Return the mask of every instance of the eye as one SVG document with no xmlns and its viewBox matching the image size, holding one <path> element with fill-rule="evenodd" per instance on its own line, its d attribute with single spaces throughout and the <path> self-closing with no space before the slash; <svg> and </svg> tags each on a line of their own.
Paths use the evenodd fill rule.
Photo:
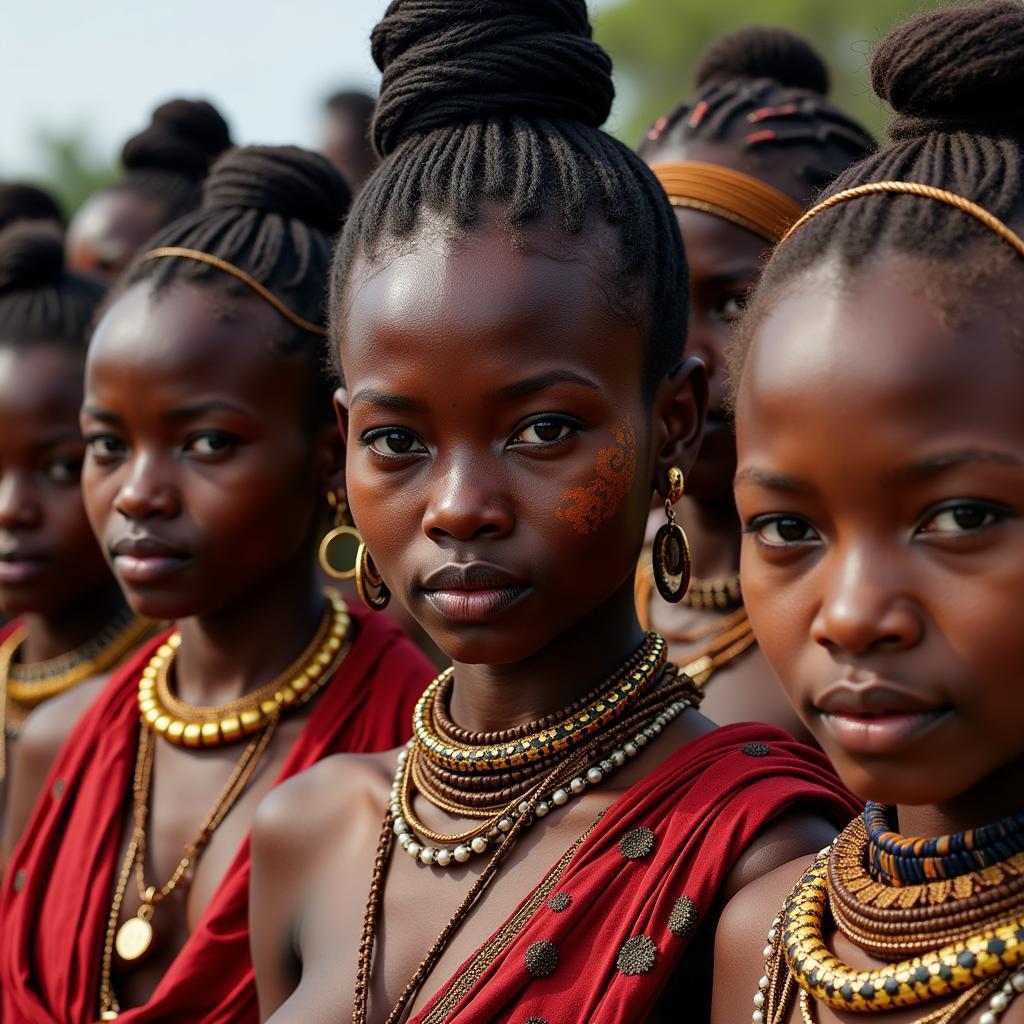
<svg viewBox="0 0 1024 1024">
<path fill-rule="evenodd" d="M 377 431 L 373 431 L 364 436 L 363 443 L 378 454 L 387 457 L 392 457 L 425 453 L 426 448 L 413 432 L 402 428 L 385 428 Z"/>
<path fill-rule="evenodd" d="M 751 522 L 746 531 L 754 534 L 759 542 L 771 546 L 782 546 L 817 542 L 820 538 L 812 526 L 805 520 L 796 516 L 777 515 L 759 517 Z"/>
<path fill-rule="evenodd" d="M 517 432 L 511 439 L 510 443 L 514 445 L 547 445 L 556 443 L 575 435 L 578 431 L 578 426 L 563 419 L 550 417 L 533 420 Z"/>
<path fill-rule="evenodd" d="M 77 484 L 80 479 L 82 467 L 82 459 L 78 457 L 63 457 L 52 461 L 45 468 L 45 472 L 48 478 L 54 482 L 61 484 Z"/>
<path fill-rule="evenodd" d="M 980 502 L 961 502 L 940 508 L 926 520 L 918 530 L 920 534 L 936 536 L 954 536 L 976 532 L 1003 520 L 1007 514 L 1005 510 Z"/>
<path fill-rule="evenodd" d="M 748 295 L 746 291 L 738 291 L 722 296 L 714 308 L 713 313 L 719 320 L 730 323 L 737 319 L 746 307 Z"/>
<path fill-rule="evenodd" d="M 223 455 L 238 445 L 238 438 L 225 432 L 219 431 L 209 431 L 193 435 L 187 440 L 183 450 L 205 457 Z"/>
<path fill-rule="evenodd" d="M 106 434 L 99 434 L 86 437 L 87 451 L 95 461 L 101 464 L 107 464 L 125 455 L 127 448 L 123 441 L 114 435 Z"/>
</svg>

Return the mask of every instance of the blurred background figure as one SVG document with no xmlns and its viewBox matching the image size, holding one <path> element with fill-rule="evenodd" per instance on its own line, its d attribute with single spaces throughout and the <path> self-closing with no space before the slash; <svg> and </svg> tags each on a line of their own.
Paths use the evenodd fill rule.
<svg viewBox="0 0 1024 1024">
<path fill-rule="evenodd" d="M 375 99 L 366 92 L 355 90 L 334 93 L 324 103 L 321 150 L 335 165 L 346 180 L 353 193 L 358 191 L 377 165 L 378 159 L 373 149 L 369 134 L 376 103 Z"/>
<path fill-rule="evenodd" d="M 40 225 L 52 225 L 61 235 L 65 227 L 64 215 L 56 199 L 46 191 L 34 185 L 21 182 L 0 182 L 0 230 L 16 222 L 23 221 L 33 221 Z"/>
<path fill-rule="evenodd" d="M 202 182 L 215 158 L 232 145 L 228 125 L 214 106 L 203 100 L 175 99 L 156 108 L 149 126 L 128 140 L 120 154 L 124 173 L 120 179 L 91 196 L 73 217 L 68 229 L 68 263 L 70 270 L 112 280 L 124 269 L 147 240 L 166 225 L 199 205 Z"/>
</svg>

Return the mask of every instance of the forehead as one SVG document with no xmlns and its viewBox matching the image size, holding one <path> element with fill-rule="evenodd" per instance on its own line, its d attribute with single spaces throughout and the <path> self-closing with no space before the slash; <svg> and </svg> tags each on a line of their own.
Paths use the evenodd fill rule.
<svg viewBox="0 0 1024 1024">
<path fill-rule="evenodd" d="M 155 294 L 149 281 L 142 281 L 127 289 L 108 309 L 93 334 L 88 353 L 86 380 L 88 389 L 107 383 L 145 389 L 146 395 L 193 393 L 213 389 L 272 396 L 298 369 L 298 360 L 287 359 L 275 351 L 274 341 L 284 332 L 277 313 L 256 296 L 228 295 L 218 286 L 175 283 Z"/>
<path fill-rule="evenodd" d="M 82 357 L 68 347 L 57 342 L 42 341 L 17 345 L 3 344 L 0 339 L 0 415 L 17 417 L 35 415 L 48 416 L 71 411 L 76 417 L 82 398 Z"/>
<path fill-rule="evenodd" d="M 1019 400 L 1023 364 L 1012 317 L 995 311 L 996 299 L 1010 285 L 1006 279 L 992 283 L 993 295 L 964 292 L 964 316 L 953 323 L 930 294 L 927 267 L 911 259 L 894 257 L 874 262 L 847 280 L 834 264 L 797 279 L 766 314 L 754 333 L 741 378 L 737 402 L 737 429 L 742 461 L 769 454 L 812 463 L 822 461 L 823 446 L 832 448 L 834 464 L 905 462 L 922 448 L 966 447 L 997 442 L 1024 446 L 1024 404 Z"/>
<path fill-rule="evenodd" d="M 455 235 L 430 225 L 396 251 L 372 265 L 358 259 L 352 269 L 340 331 L 342 363 L 347 384 L 352 388 L 362 376 L 386 377 L 400 367 L 420 369 L 424 387 L 433 379 L 451 380 L 450 374 L 459 374 L 471 388 L 486 374 L 490 382 L 496 377 L 520 377 L 525 366 L 573 364 L 602 379 L 617 378 L 624 387 L 639 381 L 646 354 L 646 326 L 615 315 L 608 283 L 602 276 L 610 265 L 601 240 L 570 240 L 539 230 L 517 238 L 490 222 Z"/>
</svg>

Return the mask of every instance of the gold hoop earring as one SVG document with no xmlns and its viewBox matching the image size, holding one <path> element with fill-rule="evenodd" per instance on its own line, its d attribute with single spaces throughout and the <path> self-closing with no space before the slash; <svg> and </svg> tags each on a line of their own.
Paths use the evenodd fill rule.
<svg viewBox="0 0 1024 1024">
<path fill-rule="evenodd" d="M 657 531 L 652 550 L 653 574 L 655 584 L 662 598 L 671 603 L 677 603 L 682 600 L 688 588 L 691 574 L 691 559 L 688 539 L 683 529 L 676 523 L 674 506 L 684 494 L 684 475 L 678 467 L 672 467 L 668 472 L 669 491 L 665 503 L 667 522 Z"/>
<path fill-rule="evenodd" d="M 355 582 L 359 597 L 370 610 L 377 611 L 383 610 L 388 604 L 391 598 L 391 592 L 383 581 L 373 562 L 365 543 L 361 543 L 358 552 L 355 569 Z"/>
<path fill-rule="evenodd" d="M 344 489 L 327 494 L 327 500 L 335 514 L 333 527 L 322 539 L 319 549 L 319 563 L 325 574 L 336 580 L 353 580 L 356 576 L 359 551 L 362 540 L 360 533 L 348 520 L 348 508 Z"/>
</svg>

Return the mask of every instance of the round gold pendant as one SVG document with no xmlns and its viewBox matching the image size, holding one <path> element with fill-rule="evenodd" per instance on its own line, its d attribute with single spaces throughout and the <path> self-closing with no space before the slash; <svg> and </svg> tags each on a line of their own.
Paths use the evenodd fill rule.
<svg viewBox="0 0 1024 1024">
<path fill-rule="evenodd" d="M 122 960 L 133 961 L 144 955 L 152 943 L 153 929 L 149 922 L 139 917 L 134 917 L 127 920 L 119 929 L 116 936 L 115 945 L 118 954 Z"/>
</svg>

